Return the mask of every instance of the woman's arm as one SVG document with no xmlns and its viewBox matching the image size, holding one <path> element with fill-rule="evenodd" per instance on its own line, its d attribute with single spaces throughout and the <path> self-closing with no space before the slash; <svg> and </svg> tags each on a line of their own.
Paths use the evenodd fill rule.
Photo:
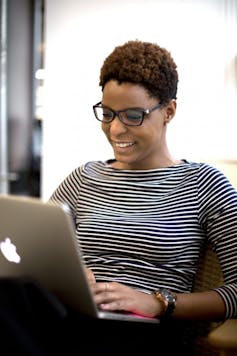
<svg viewBox="0 0 237 356">
<path fill-rule="evenodd" d="M 174 318 L 188 319 L 199 320 L 211 320 L 213 321 L 224 320 L 226 311 L 224 302 L 221 296 L 215 291 L 206 291 L 204 292 L 188 293 L 178 294 L 177 297 L 176 306 L 173 315 Z"/>
<path fill-rule="evenodd" d="M 225 318 L 237 318 L 237 271 L 236 267 L 237 245 L 237 193 L 235 189 L 224 174 L 216 169 L 207 165 L 202 165 L 199 173 L 198 180 L 199 194 L 198 192 L 199 210 L 199 220 L 206 233 L 206 237 L 209 241 L 218 258 L 223 276 L 224 281 L 223 285 L 216 287 L 213 291 L 202 293 L 196 293 L 200 295 L 200 303 L 201 311 L 205 309 L 205 305 L 208 305 L 205 314 L 209 315 L 218 316 L 220 309 L 218 298 L 224 303 Z M 194 304 L 197 301 L 194 293 Z M 180 301 L 183 302 L 184 295 Z"/>
<path fill-rule="evenodd" d="M 99 307 L 104 310 L 108 310 L 112 311 L 117 310 L 123 310 L 151 317 L 162 316 L 164 312 L 164 307 L 163 303 L 156 299 L 155 295 L 142 292 L 116 282 L 101 282 L 92 284 L 92 289 L 94 293 L 95 300 Z M 190 320 L 223 320 L 225 317 L 225 305 L 221 296 L 215 291 L 206 291 L 208 292 L 188 293 L 177 294 L 177 298 L 175 308 L 171 317 L 176 318 Z"/>
</svg>

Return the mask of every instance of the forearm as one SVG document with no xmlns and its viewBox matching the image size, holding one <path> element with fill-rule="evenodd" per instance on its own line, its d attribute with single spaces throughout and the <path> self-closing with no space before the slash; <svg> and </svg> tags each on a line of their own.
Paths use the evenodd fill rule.
<svg viewBox="0 0 237 356">
<path fill-rule="evenodd" d="M 175 309 L 172 315 L 174 318 L 199 320 L 209 320 L 216 321 L 224 319 L 225 315 L 225 305 L 220 295 L 215 291 L 206 291 L 208 292 L 188 293 L 178 294 L 177 296 L 176 305 Z"/>
</svg>

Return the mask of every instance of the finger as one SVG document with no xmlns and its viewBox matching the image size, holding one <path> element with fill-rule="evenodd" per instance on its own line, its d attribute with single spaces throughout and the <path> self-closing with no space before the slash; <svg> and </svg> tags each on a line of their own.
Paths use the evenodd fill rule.
<svg viewBox="0 0 237 356">
<path fill-rule="evenodd" d="M 86 271 L 86 275 L 88 280 L 90 284 L 92 284 L 96 283 L 96 280 L 94 274 L 92 270 L 87 268 Z"/>
<path fill-rule="evenodd" d="M 100 309 L 105 310 L 111 310 L 109 311 L 116 310 L 123 310 L 125 309 L 122 301 L 120 300 L 113 301 L 115 300 L 111 301 L 107 301 L 106 303 L 106 301 L 99 304 Z"/>
</svg>

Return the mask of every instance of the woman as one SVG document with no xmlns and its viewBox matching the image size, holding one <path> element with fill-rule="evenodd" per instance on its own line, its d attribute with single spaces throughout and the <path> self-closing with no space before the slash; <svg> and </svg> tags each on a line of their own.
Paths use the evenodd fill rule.
<svg viewBox="0 0 237 356">
<path fill-rule="evenodd" d="M 141 315 L 152 317 L 161 317 L 165 324 L 168 319 L 179 326 L 183 321 L 196 320 L 221 320 L 237 317 L 237 272 L 235 262 L 237 251 L 237 193 L 227 178 L 219 170 L 206 164 L 193 162 L 173 156 L 168 148 L 166 136 L 167 126 L 175 115 L 178 78 L 177 67 L 169 52 L 156 44 L 136 40 L 128 42 L 115 48 L 103 63 L 100 74 L 100 85 L 102 89 L 102 96 L 99 103 L 93 106 L 95 118 L 100 121 L 102 129 L 114 152 L 114 158 L 104 161 L 89 162 L 73 171 L 60 185 L 52 195 L 51 200 L 56 203 L 66 203 L 70 209 L 75 222 L 77 236 L 82 248 L 95 300 L 101 310 L 117 310 L 134 312 Z M 206 240 L 210 242 L 220 261 L 225 281 L 223 286 L 200 293 L 192 293 L 192 286 L 201 247 Z M 167 340 L 174 340 L 169 334 L 165 342 L 168 348 Z"/>
<path fill-rule="evenodd" d="M 0 279 L 0 338 L 2 354 L 7 355 L 96 355 L 122 355 L 172 354 L 193 355 L 193 342 L 186 332 L 193 320 L 218 321 L 237 317 L 237 272 L 236 267 L 237 243 L 237 192 L 222 172 L 206 164 L 193 162 L 173 156 L 168 147 L 166 137 L 167 126 L 175 115 L 178 78 L 177 67 L 169 52 L 156 44 L 136 40 L 128 42 L 115 48 L 103 63 L 100 74 L 100 84 L 102 91 L 100 102 L 93 106 L 93 111 L 114 151 L 114 158 L 104 161 L 89 162 L 75 169 L 57 188 L 50 199 L 54 203 L 67 204 L 75 223 L 76 234 L 81 246 L 94 299 L 100 309 L 107 311 L 120 310 L 160 319 L 160 324 L 93 320 L 65 307 L 58 299 L 33 281 Z M 194 293 L 192 288 L 201 249 L 207 240 L 211 244 L 219 259 L 225 281 L 224 285 L 204 292 Z"/>
</svg>

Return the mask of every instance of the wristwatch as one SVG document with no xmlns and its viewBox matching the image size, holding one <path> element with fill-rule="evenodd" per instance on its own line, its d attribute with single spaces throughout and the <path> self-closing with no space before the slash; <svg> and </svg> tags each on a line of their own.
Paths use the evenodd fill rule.
<svg viewBox="0 0 237 356">
<path fill-rule="evenodd" d="M 160 289 L 154 291 L 153 293 L 157 300 L 162 303 L 163 307 L 163 310 L 161 314 L 159 315 L 164 316 L 171 316 L 174 310 L 176 305 L 177 295 L 173 292 L 169 290 L 164 288 L 160 288 Z"/>
</svg>

